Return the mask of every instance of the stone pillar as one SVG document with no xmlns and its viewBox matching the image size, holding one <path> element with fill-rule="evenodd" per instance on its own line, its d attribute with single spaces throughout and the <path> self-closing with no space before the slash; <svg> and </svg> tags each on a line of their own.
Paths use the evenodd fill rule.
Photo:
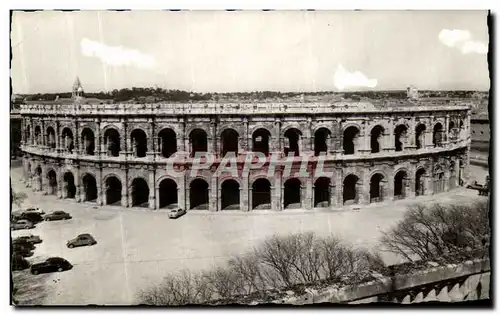
<svg viewBox="0 0 500 315">
<path fill-rule="evenodd" d="M 385 152 L 395 152 L 395 138 L 394 129 L 395 131 L 394 124 L 394 119 L 392 116 L 390 119 L 389 128 L 386 132 L 385 130 L 386 136 L 386 143 L 382 150 Z M 403 146 L 404 148 L 404 143 Z"/>
<path fill-rule="evenodd" d="M 336 179 L 335 182 L 337 183 L 336 188 L 336 194 L 337 206 L 343 207 L 343 173 L 342 168 L 336 168 L 334 172 L 334 175 Z"/>
<path fill-rule="evenodd" d="M 242 184 L 240 187 L 240 210 L 245 212 L 249 211 L 249 201 L 251 198 L 251 194 L 249 197 L 248 193 L 249 193 L 248 177 L 242 176 Z"/>
<path fill-rule="evenodd" d="M 131 150 L 130 142 L 130 138 L 128 124 L 123 118 L 122 123 L 122 131 L 120 135 L 120 149 L 119 156 L 124 158 L 127 159 L 128 155 L 129 155 Z"/>
<path fill-rule="evenodd" d="M 365 123 L 362 127 L 362 131 L 360 131 L 360 136 L 355 140 L 358 140 L 356 144 L 355 145 L 355 154 L 358 153 L 360 154 L 367 153 L 371 152 L 370 137 L 370 133 Z"/>
<path fill-rule="evenodd" d="M 283 172 L 281 168 L 277 168 L 275 174 L 274 182 L 272 186 L 271 187 L 271 209 L 279 211 L 283 210 L 283 199 L 284 193 L 283 176 Z"/>
<path fill-rule="evenodd" d="M 382 200 L 387 201 L 385 200 L 390 201 L 394 200 L 394 178 L 388 178 L 382 182 Z"/>
<path fill-rule="evenodd" d="M 96 134 L 93 136 L 95 137 L 94 140 L 95 141 L 94 146 L 95 150 L 95 154 L 98 159 L 100 159 L 102 153 L 102 149 L 101 145 L 102 141 L 101 136 L 101 132 L 100 120 L 97 120 L 96 123 Z"/>
<path fill-rule="evenodd" d="M 155 147 L 157 142 L 156 141 L 156 132 L 155 123 L 150 119 L 148 119 L 148 136 L 146 142 L 147 140 L 147 148 L 146 157 L 150 160 L 155 160 L 156 154 L 156 149 Z"/>
<path fill-rule="evenodd" d="M 445 121 L 444 131 L 444 135 L 442 138 L 442 145 L 446 147 L 450 141 L 450 139 L 449 132 L 450 134 L 449 125 L 450 118 L 449 114 L 446 114 Z"/>
<path fill-rule="evenodd" d="M 80 170 L 78 166 L 75 170 L 75 174 L 74 183 L 76 189 L 75 192 L 75 198 L 76 202 L 81 202 L 80 189 Z"/>
<path fill-rule="evenodd" d="M 246 152 L 250 151 L 248 139 L 252 140 L 251 139 L 251 135 L 248 134 L 248 121 L 247 117 L 245 117 L 243 118 L 244 128 L 244 133 L 245 134 L 241 135 L 242 143 L 242 151 Z"/>
<path fill-rule="evenodd" d="M 213 212 L 218 211 L 220 210 L 219 201 L 220 197 L 218 183 L 218 176 L 212 176 L 210 180 L 209 193 L 209 211 Z"/>
<path fill-rule="evenodd" d="M 124 207 L 130 207 L 128 206 L 132 204 L 131 200 L 131 192 L 129 192 L 128 182 L 126 180 L 125 183 L 122 183 L 122 187 L 121 206 Z M 133 188 L 131 185 L 130 189 L 132 190 Z"/>
<path fill-rule="evenodd" d="M 156 199 L 158 199 L 159 194 L 154 195 L 156 191 L 155 186 L 155 170 L 149 170 L 149 184 L 148 184 L 150 188 L 149 190 L 148 205 L 150 209 L 155 210 L 153 209 L 158 209 L 158 207 L 156 207 Z"/>
<path fill-rule="evenodd" d="M 179 176 L 177 181 L 178 187 L 178 205 L 180 208 L 188 210 L 189 204 L 187 201 L 189 197 L 188 189 L 186 187 L 186 181 L 185 176 L 181 176 L 180 178 Z"/>
<path fill-rule="evenodd" d="M 429 123 L 426 124 L 426 132 L 425 146 L 423 147 L 428 148 L 432 148 L 434 147 L 433 140 L 433 124 L 434 118 L 432 115 L 429 120 Z"/>
<path fill-rule="evenodd" d="M 337 187 L 334 182 L 332 177 L 329 188 L 330 197 L 329 204 L 330 209 L 338 206 L 337 193 L 336 191 Z"/>
<path fill-rule="evenodd" d="M 281 134 L 282 123 L 280 118 L 275 118 L 274 125 L 273 127 L 275 136 L 273 137 L 271 134 L 270 149 L 270 153 L 283 154 L 283 143 L 281 140 L 282 135 Z M 301 149 L 299 146 L 299 150 Z"/>
<path fill-rule="evenodd" d="M 314 189 L 311 176 L 312 176 L 312 174 L 306 179 L 306 183 L 303 188 L 304 192 L 304 201 L 302 204 L 302 208 L 304 208 L 308 210 L 312 209 L 314 206 L 314 193 L 313 189 Z"/>
<path fill-rule="evenodd" d="M 96 200 L 98 205 L 102 206 L 107 204 L 106 201 L 106 195 L 105 197 L 106 189 L 105 185 L 103 190 L 100 182 L 97 182 L 98 186 L 97 187 L 97 200 Z"/>
<path fill-rule="evenodd" d="M 154 201 L 156 210 L 157 209 L 160 209 L 160 191 L 158 186 L 154 187 L 155 192 L 155 196 L 156 196 Z M 177 186 L 177 194 L 179 193 L 179 189 Z M 179 194 L 178 197 L 178 201 L 180 201 L 179 198 Z"/>
</svg>

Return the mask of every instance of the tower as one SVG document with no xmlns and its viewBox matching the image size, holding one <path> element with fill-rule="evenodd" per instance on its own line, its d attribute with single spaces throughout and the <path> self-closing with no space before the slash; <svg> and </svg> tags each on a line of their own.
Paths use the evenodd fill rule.
<svg viewBox="0 0 500 315">
<path fill-rule="evenodd" d="M 75 99 L 83 97 L 83 88 L 81 84 L 78 76 L 77 76 L 72 88 L 72 98 Z"/>
</svg>

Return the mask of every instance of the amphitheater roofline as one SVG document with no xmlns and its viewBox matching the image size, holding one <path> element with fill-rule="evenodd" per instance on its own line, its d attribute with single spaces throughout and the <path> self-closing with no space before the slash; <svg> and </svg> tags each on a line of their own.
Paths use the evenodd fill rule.
<svg viewBox="0 0 500 315">
<path fill-rule="evenodd" d="M 452 104 L 448 103 L 442 104 L 423 105 L 422 103 L 406 104 L 386 102 L 386 106 L 375 106 L 372 102 L 361 102 L 303 103 L 210 103 L 206 102 L 188 103 L 155 103 L 151 104 L 129 103 L 103 104 L 83 104 L 79 103 L 67 104 L 22 104 L 20 110 L 21 115 L 26 114 L 36 114 L 41 115 L 45 114 L 86 115 L 179 115 L 219 115 L 230 114 L 234 115 L 255 114 L 332 114 L 363 113 L 367 114 L 417 112 L 467 110 L 471 108 L 469 104 L 459 103 Z"/>
</svg>

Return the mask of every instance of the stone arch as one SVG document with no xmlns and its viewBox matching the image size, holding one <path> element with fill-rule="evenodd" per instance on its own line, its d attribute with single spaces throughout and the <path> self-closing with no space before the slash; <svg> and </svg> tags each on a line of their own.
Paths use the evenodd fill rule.
<svg viewBox="0 0 500 315">
<path fill-rule="evenodd" d="M 408 173 L 406 169 L 402 168 L 399 169 L 399 170 L 395 172 L 394 181 L 394 197 L 397 199 L 401 199 L 406 197 L 406 190 L 408 179 Z"/>
<path fill-rule="evenodd" d="M 329 128 L 324 127 L 320 127 L 315 130 L 314 135 L 314 155 L 318 157 L 321 153 L 322 154 L 326 155 L 328 151 L 328 146 L 332 134 Z"/>
<path fill-rule="evenodd" d="M 158 145 L 159 150 L 158 150 L 163 157 L 168 158 L 175 154 L 177 151 L 177 135 L 174 129 L 169 127 L 163 127 L 158 133 Z"/>
<path fill-rule="evenodd" d="M 439 164 L 435 164 L 433 170 L 433 192 L 436 193 L 440 193 L 445 191 L 445 171 L 443 166 Z"/>
<path fill-rule="evenodd" d="M 330 201 L 331 179 L 327 177 L 319 177 L 315 180 L 314 187 L 314 207 L 320 207 L 324 208 L 330 206 Z"/>
<path fill-rule="evenodd" d="M 204 178 L 200 177 L 196 177 L 189 182 L 190 197 L 190 209 L 203 210 L 207 210 L 209 207 L 209 184 Z"/>
<path fill-rule="evenodd" d="M 188 134 L 190 146 L 190 156 L 193 157 L 198 153 L 204 153 L 208 152 L 208 136 L 207 132 L 202 129 L 198 128 L 195 128 Z"/>
<path fill-rule="evenodd" d="M 224 129 L 221 133 L 221 153 L 223 158 L 228 152 L 232 152 L 236 154 L 237 155 L 238 154 L 239 138 L 240 137 L 238 133 L 235 129 L 229 127 Z"/>
<path fill-rule="evenodd" d="M 56 147 L 56 133 L 54 128 L 52 127 L 54 126 L 49 125 L 46 129 L 47 146 L 49 147 L 49 150 L 54 150 Z"/>
<path fill-rule="evenodd" d="M 302 132 L 298 129 L 293 127 L 289 127 L 284 133 L 283 131 L 283 142 L 284 140 L 283 147 L 285 156 L 288 156 L 290 153 L 294 156 L 298 156 L 300 155 L 300 151 L 302 148 Z"/>
<path fill-rule="evenodd" d="M 344 129 L 343 134 L 343 147 L 344 153 L 345 155 L 349 155 L 357 153 L 358 149 L 360 130 L 356 126 L 352 125 Z"/>
<path fill-rule="evenodd" d="M 42 131 L 40 125 L 36 125 L 34 129 L 34 144 L 37 145 L 42 145 Z"/>
<path fill-rule="evenodd" d="M 98 196 L 97 183 L 95 175 L 91 173 L 85 172 L 81 178 L 82 183 L 83 195 L 83 202 L 94 202 L 96 201 Z"/>
<path fill-rule="evenodd" d="M 149 207 L 149 197 L 150 191 L 149 186 L 147 180 L 142 177 L 135 177 L 131 182 L 130 189 L 131 199 L 131 207 Z"/>
<path fill-rule="evenodd" d="M 139 128 L 136 128 L 131 131 L 130 136 L 132 148 L 131 148 L 133 152 L 135 157 L 140 157 L 138 158 L 146 157 L 147 151 L 148 151 L 147 142 L 147 134 L 144 130 Z"/>
<path fill-rule="evenodd" d="M 415 142 L 416 148 L 416 149 L 420 149 L 424 148 L 425 144 L 425 140 L 426 126 L 424 123 L 418 123 L 416 127 L 415 128 L 415 138 L 416 144 Z"/>
<path fill-rule="evenodd" d="M 352 122 L 348 122 L 350 123 L 343 124 L 342 127 L 342 132 L 344 133 L 348 128 L 353 127 L 354 127 L 360 131 L 361 131 L 362 128 L 361 128 L 360 124 Z"/>
<path fill-rule="evenodd" d="M 121 150 L 121 138 L 119 130 L 112 127 L 107 127 L 103 133 L 103 142 L 105 146 L 107 155 L 110 156 L 118 157 Z"/>
<path fill-rule="evenodd" d="M 107 174 L 103 179 L 103 180 L 105 187 L 105 194 L 106 204 L 109 205 L 121 205 L 122 193 L 122 182 L 120 179 L 120 177 L 114 174 Z"/>
<path fill-rule="evenodd" d="M 403 151 L 404 147 L 407 142 L 408 127 L 404 124 L 399 124 L 394 128 L 395 151 Z"/>
<path fill-rule="evenodd" d="M 370 199 L 370 203 L 375 202 L 379 202 L 384 200 L 385 190 L 386 190 L 385 185 L 387 181 L 387 179 L 382 172 L 374 172 L 370 177 L 370 188 L 369 193 Z"/>
<path fill-rule="evenodd" d="M 302 202 L 301 197 L 302 187 L 302 183 L 300 179 L 295 177 L 286 179 L 284 182 L 283 209 L 301 208 Z"/>
<path fill-rule="evenodd" d="M 91 127 L 84 127 L 82 131 L 81 132 L 81 139 L 83 146 L 83 154 L 88 155 L 94 155 L 95 153 L 95 135 Z"/>
<path fill-rule="evenodd" d="M 258 130 L 262 129 L 268 132 L 270 136 L 270 138 L 275 137 L 276 137 L 275 131 L 274 128 L 271 127 L 264 124 L 258 124 L 250 128 L 249 129 L 249 134 L 252 135 Z"/>
<path fill-rule="evenodd" d="M 347 175 L 346 175 L 343 180 L 343 204 L 347 205 L 352 204 L 357 204 L 359 200 L 359 194 L 358 189 L 360 178 L 356 175 L 351 173 Z"/>
<path fill-rule="evenodd" d="M 221 210 L 240 210 L 240 183 L 233 178 L 226 178 L 221 184 Z"/>
<path fill-rule="evenodd" d="M 52 168 L 48 168 L 46 173 L 46 177 L 48 181 L 48 189 L 47 193 L 50 195 L 57 195 L 58 185 L 57 176 L 57 172 Z"/>
<path fill-rule="evenodd" d="M 418 167 L 415 174 L 415 194 L 416 196 L 425 195 L 426 191 L 425 179 L 427 175 L 426 173 L 427 173 L 424 167 Z"/>
<path fill-rule="evenodd" d="M 178 187 L 177 182 L 173 179 L 167 176 L 163 176 L 158 182 L 159 192 L 159 208 L 174 208 L 178 206 Z"/>
<path fill-rule="evenodd" d="M 64 172 L 63 177 L 63 190 L 62 188 L 63 194 L 63 198 L 75 198 L 76 194 L 76 191 L 75 178 L 73 174 L 70 170 L 68 170 Z"/>
<path fill-rule="evenodd" d="M 433 143 L 434 147 L 441 147 L 443 143 L 443 126 L 441 122 L 438 122 L 434 125 L 433 130 Z"/>
<path fill-rule="evenodd" d="M 268 178 L 263 176 L 261 177 L 254 178 L 254 181 L 252 183 L 252 209 L 271 209 L 271 184 Z"/>
<path fill-rule="evenodd" d="M 74 147 L 74 134 L 71 127 L 64 127 L 61 132 L 63 148 L 70 153 L 73 153 Z"/>
<path fill-rule="evenodd" d="M 379 153 L 383 147 L 382 142 L 385 130 L 385 129 L 382 125 L 378 124 L 371 128 L 370 135 L 370 143 L 371 153 Z"/>
<path fill-rule="evenodd" d="M 252 134 L 252 151 L 255 152 L 260 152 L 266 155 L 266 156 L 269 154 L 270 150 L 271 133 L 265 128 L 259 128 L 255 130 L 254 130 Z"/>
</svg>

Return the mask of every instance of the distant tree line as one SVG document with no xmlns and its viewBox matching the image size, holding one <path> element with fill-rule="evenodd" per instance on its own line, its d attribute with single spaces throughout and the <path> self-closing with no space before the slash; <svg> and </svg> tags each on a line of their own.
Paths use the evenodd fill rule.
<svg viewBox="0 0 500 315">
<path fill-rule="evenodd" d="M 174 102 L 220 100 L 229 99 L 246 99 L 250 100 L 299 98 L 303 96 L 321 96 L 334 94 L 347 99 L 360 99 L 364 98 L 373 99 L 404 99 L 407 97 L 406 90 L 386 91 L 366 91 L 344 92 L 319 91 L 317 92 L 290 92 L 268 91 L 239 92 L 219 93 L 200 93 L 177 90 L 169 90 L 157 87 L 153 88 L 147 88 L 133 87 L 131 88 L 115 89 L 110 92 L 84 93 L 85 98 L 95 98 L 105 100 L 111 100 L 115 102 L 137 101 L 148 102 L 169 101 Z M 488 92 L 466 91 L 420 91 L 421 97 L 447 97 L 468 98 L 487 97 Z M 29 101 L 54 101 L 57 97 L 62 98 L 71 98 L 71 92 L 66 92 L 62 93 L 43 93 L 24 95 L 25 99 Z"/>
</svg>

